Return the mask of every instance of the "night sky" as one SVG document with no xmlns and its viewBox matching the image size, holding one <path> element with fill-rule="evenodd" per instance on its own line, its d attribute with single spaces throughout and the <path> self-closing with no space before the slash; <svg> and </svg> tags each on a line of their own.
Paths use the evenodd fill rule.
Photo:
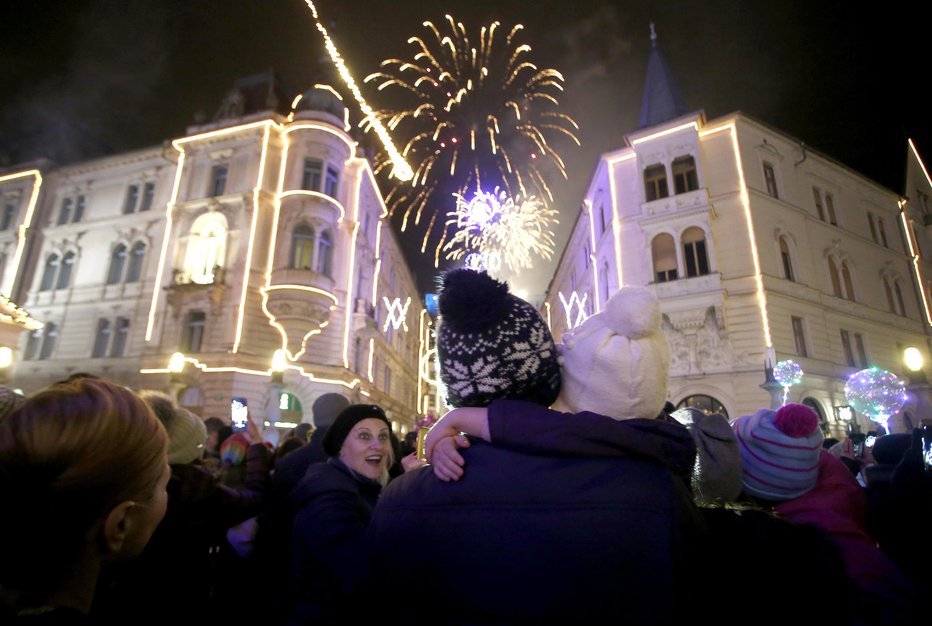
<svg viewBox="0 0 932 626">
<path fill-rule="evenodd" d="M 898 2 L 886 2 L 866 13 L 847 2 L 630 1 L 472 0 L 412 1 L 321 0 L 315 3 L 359 83 L 386 57 L 411 57 L 408 36 L 426 34 L 420 22 L 450 13 L 472 32 L 496 19 L 507 28 L 520 21 L 526 27 L 521 40 L 534 48 L 529 57 L 541 67 L 557 68 L 567 78 L 561 105 L 580 125 L 581 148 L 567 147 L 561 151 L 569 169 L 570 181 L 552 180 L 561 214 L 556 256 L 514 281 L 512 287 L 540 296 L 547 286 L 599 154 L 624 145 L 624 135 L 637 127 L 649 41 L 649 21 L 655 21 L 660 44 L 690 108 L 703 109 L 709 120 L 740 109 L 902 194 L 907 136 L 932 160 L 932 130 L 921 113 L 930 108 L 922 87 L 928 56 L 923 19 Z M 0 28 L 0 167 L 10 165 L 9 146 L 17 145 L 17 156 L 56 153 L 63 161 L 87 151 L 120 151 L 154 145 L 183 134 L 198 112 L 211 119 L 235 79 L 274 68 L 285 85 L 297 92 L 315 82 L 323 44 L 303 0 L 36 0 L 7 7 Z M 410 254 L 425 290 L 434 282 L 432 264 L 416 262 L 416 251 Z M 378 109 L 380 95 L 364 87 L 364 93 Z"/>
</svg>

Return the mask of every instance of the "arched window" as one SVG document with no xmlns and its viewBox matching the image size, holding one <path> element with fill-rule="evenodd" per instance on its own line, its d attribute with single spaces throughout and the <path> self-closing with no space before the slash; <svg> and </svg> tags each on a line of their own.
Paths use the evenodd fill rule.
<svg viewBox="0 0 932 626">
<path fill-rule="evenodd" d="M 661 233 L 653 239 L 651 246 L 654 274 L 656 282 L 666 282 L 678 279 L 677 271 L 676 249 L 673 237 L 669 234 L 665 233 Z"/>
<path fill-rule="evenodd" d="M 835 296 L 840 298 L 843 297 L 838 271 L 833 257 L 829 256 L 827 260 L 829 269 L 833 292 Z"/>
<path fill-rule="evenodd" d="M 706 246 L 705 234 L 702 229 L 695 227 L 690 227 L 683 233 L 682 238 L 686 271 L 687 277 L 693 277 L 709 274 L 709 267 Z"/>
<path fill-rule="evenodd" d="M 294 229 L 292 237 L 291 260 L 291 269 L 311 270 L 312 265 L 313 248 L 315 235 L 314 229 L 310 226 L 305 224 L 301 224 Z"/>
<path fill-rule="evenodd" d="M 787 243 L 785 237 L 781 236 L 779 239 L 779 244 L 782 264 L 785 278 L 790 281 L 795 282 L 795 276 L 793 270 L 792 262 L 788 244 Z"/>
<path fill-rule="evenodd" d="M 696 394 L 685 398 L 676 405 L 677 409 L 689 407 L 699 410 L 706 414 L 712 414 L 717 413 L 722 415 L 727 418 L 728 414 L 724 406 L 714 397 L 700 394 Z"/>
<path fill-rule="evenodd" d="M 672 170 L 674 181 L 675 194 L 681 194 L 698 189 L 698 181 L 695 160 L 693 156 L 688 155 L 675 158 L 672 163 Z"/>
<path fill-rule="evenodd" d="M 121 282 L 127 255 L 126 245 L 120 244 L 112 251 L 110 266 L 107 276 L 106 284 L 117 284 Z"/>
<path fill-rule="evenodd" d="M 803 399 L 802 403 L 814 410 L 818 417 L 820 426 L 823 432 L 827 434 L 829 430 L 829 423 L 823 410 L 819 402 L 815 399 L 811 397 L 807 397 Z"/>
<path fill-rule="evenodd" d="M 60 260 L 57 254 L 53 253 L 47 257 L 39 287 L 39 291 L 47 291 L 52 289 L 58 269 L 60 265 Z"/>
<path fill-rule="evenodd" d="M 906 316 L 904 299 L 903 295 L 899 281 L 894 281 L 894 292 L 896 300 L 897 306 L 897 313 L 902 316 Z"/>
<path fill-rule="evenodd" d="M 62 257 L 61 265 L 56 283 L 56 289 L 61 289 L 66 288 L 69 286 L 73 268 L 75 261 L 75 252 L 68 252 Z"/>
<path fill-rule="evenodd" d="M 332 254 L 333 256 L 332 241 L 330 231 L 325 230 L 320 234 L 317 262 L 317 272 L 327 276 L 331 276 L 332 268 Z"/>
<path fill-rule="evenodd" d="M 645 195 L 647 202 L 658 199 L 667 197 L 669 194 L 668 190 L 665 166 L 661 163 L 648 166 L 644 171 Z"/>
<path fill-rule="evenodd" d="M 126 282 L 136 282 L 140 280 L 143 261 L 145 255 L 146 245 L 142 242 L 138 242 L 131 248 L 129 264 L 126 278 Z"/>
<path fill-rule="evenodd" d="M 855 300 L 852 278 L 851 276 L 849 267 L 847 262 L 842 262 L 842 274 L 845 290 L 845 297 L 851 301 Z"/>
</svg>

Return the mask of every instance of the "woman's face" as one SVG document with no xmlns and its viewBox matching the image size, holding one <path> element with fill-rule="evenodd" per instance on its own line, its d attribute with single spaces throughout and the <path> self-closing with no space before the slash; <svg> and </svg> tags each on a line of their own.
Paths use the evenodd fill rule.
<svg viewBox="0 0 932 626">
<path fill-rule="evenodd" d="M 389 429 L 384 421 L 374 418 L 367 418 L 355 424 L 344 441 L 340 452 L 339 457 L 349 468 L 356 472 L 374 480 L 378 480 L 388 466 L 390 446 L 390 438 Z"/>
</svg>

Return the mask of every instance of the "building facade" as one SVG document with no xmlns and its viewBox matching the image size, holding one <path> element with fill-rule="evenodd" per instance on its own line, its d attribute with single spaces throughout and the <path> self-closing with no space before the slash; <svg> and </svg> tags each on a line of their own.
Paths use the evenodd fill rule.
<svg viewBox="0 0 932 626">
<path fill-rule="evenodd" d="M 164 145 L 60 167 L 45 163 L 0 174 L 0 288 L 45 325 L 25 333 L 16 353 L 10 382 L 29 393 L 76 372 L 91 372 L 137 388 L 169 389 L 183 404 L 203 416 L 229 418 L 231 398 L 245 398 L 252 414 L 272 421 L 312 422 L 311 405 L 320 394 L 336 391 L 354 401 L 381 405 L 404 431 L 412 428 L 422 402 L 419 388 L 421 300 L 392 228 L 369 162 L 351 134 L 346 110 L 334 89 L 319 85 L 282 107 L 285 95 L 271 78 L 237 84 L 213 122 L 190 127 L 186 135 Z"/>
<path fill-rule="evenodd" d="M 575 224 L 543 305 L 557 338 L 600 309 L 620 285 L 646 285 L 659 297 L 671 353 L 668 399 L 676 406 L 689 405 L 735 417 L 782 402 L 784 389 L 772 379 L 772 365 L 787 358 L 799 363 L 806 376 L 789 390 L 787 399 L 813 406 L 828 432 L 843 433 L 848 412 L 844 388 L 848 375 L 874 364 L 906 378 L 903 349 L 917 346 L 928 361 L 930 328 L 928 266 L 920 251 L 932 249 L 920 201 L 908 200 L 808 147 L 803 142 L 739 112 L 708 121 L 701 112 L 689 113 L 672 104 L 662 116 L 641 115 L 651 123 L 627 136 L 627 145 L 601 157 L 586 193 Z M 658 93 L 656 82 L 670 79 L 649 69 L 646 92 Z M 928 194 L 929 177 L 919 175 L 914 186 Z M 863 416 L 854 416 L 864 431 L 872 427 Z"/>
</svg>

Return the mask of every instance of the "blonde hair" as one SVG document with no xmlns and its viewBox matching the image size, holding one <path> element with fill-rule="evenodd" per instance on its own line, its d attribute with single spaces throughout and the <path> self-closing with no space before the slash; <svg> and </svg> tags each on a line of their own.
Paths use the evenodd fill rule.
<svg viewBox="0 0 932 626">
<path fill-rule="evenodd" d="M 83 378 L 53 386 L 27 399 L 25 403 L 0 423 L 0 490 L 7 505 L 0 519 L 0 585 L 25 591 L 42 591 L 62 580 L 84 546 L 88 530 L 120 502 L 150 498 L 165 468 L 168 439 L 164 428 L 145 402 L 126 388 L 104 380 Z"/>
</svg>

